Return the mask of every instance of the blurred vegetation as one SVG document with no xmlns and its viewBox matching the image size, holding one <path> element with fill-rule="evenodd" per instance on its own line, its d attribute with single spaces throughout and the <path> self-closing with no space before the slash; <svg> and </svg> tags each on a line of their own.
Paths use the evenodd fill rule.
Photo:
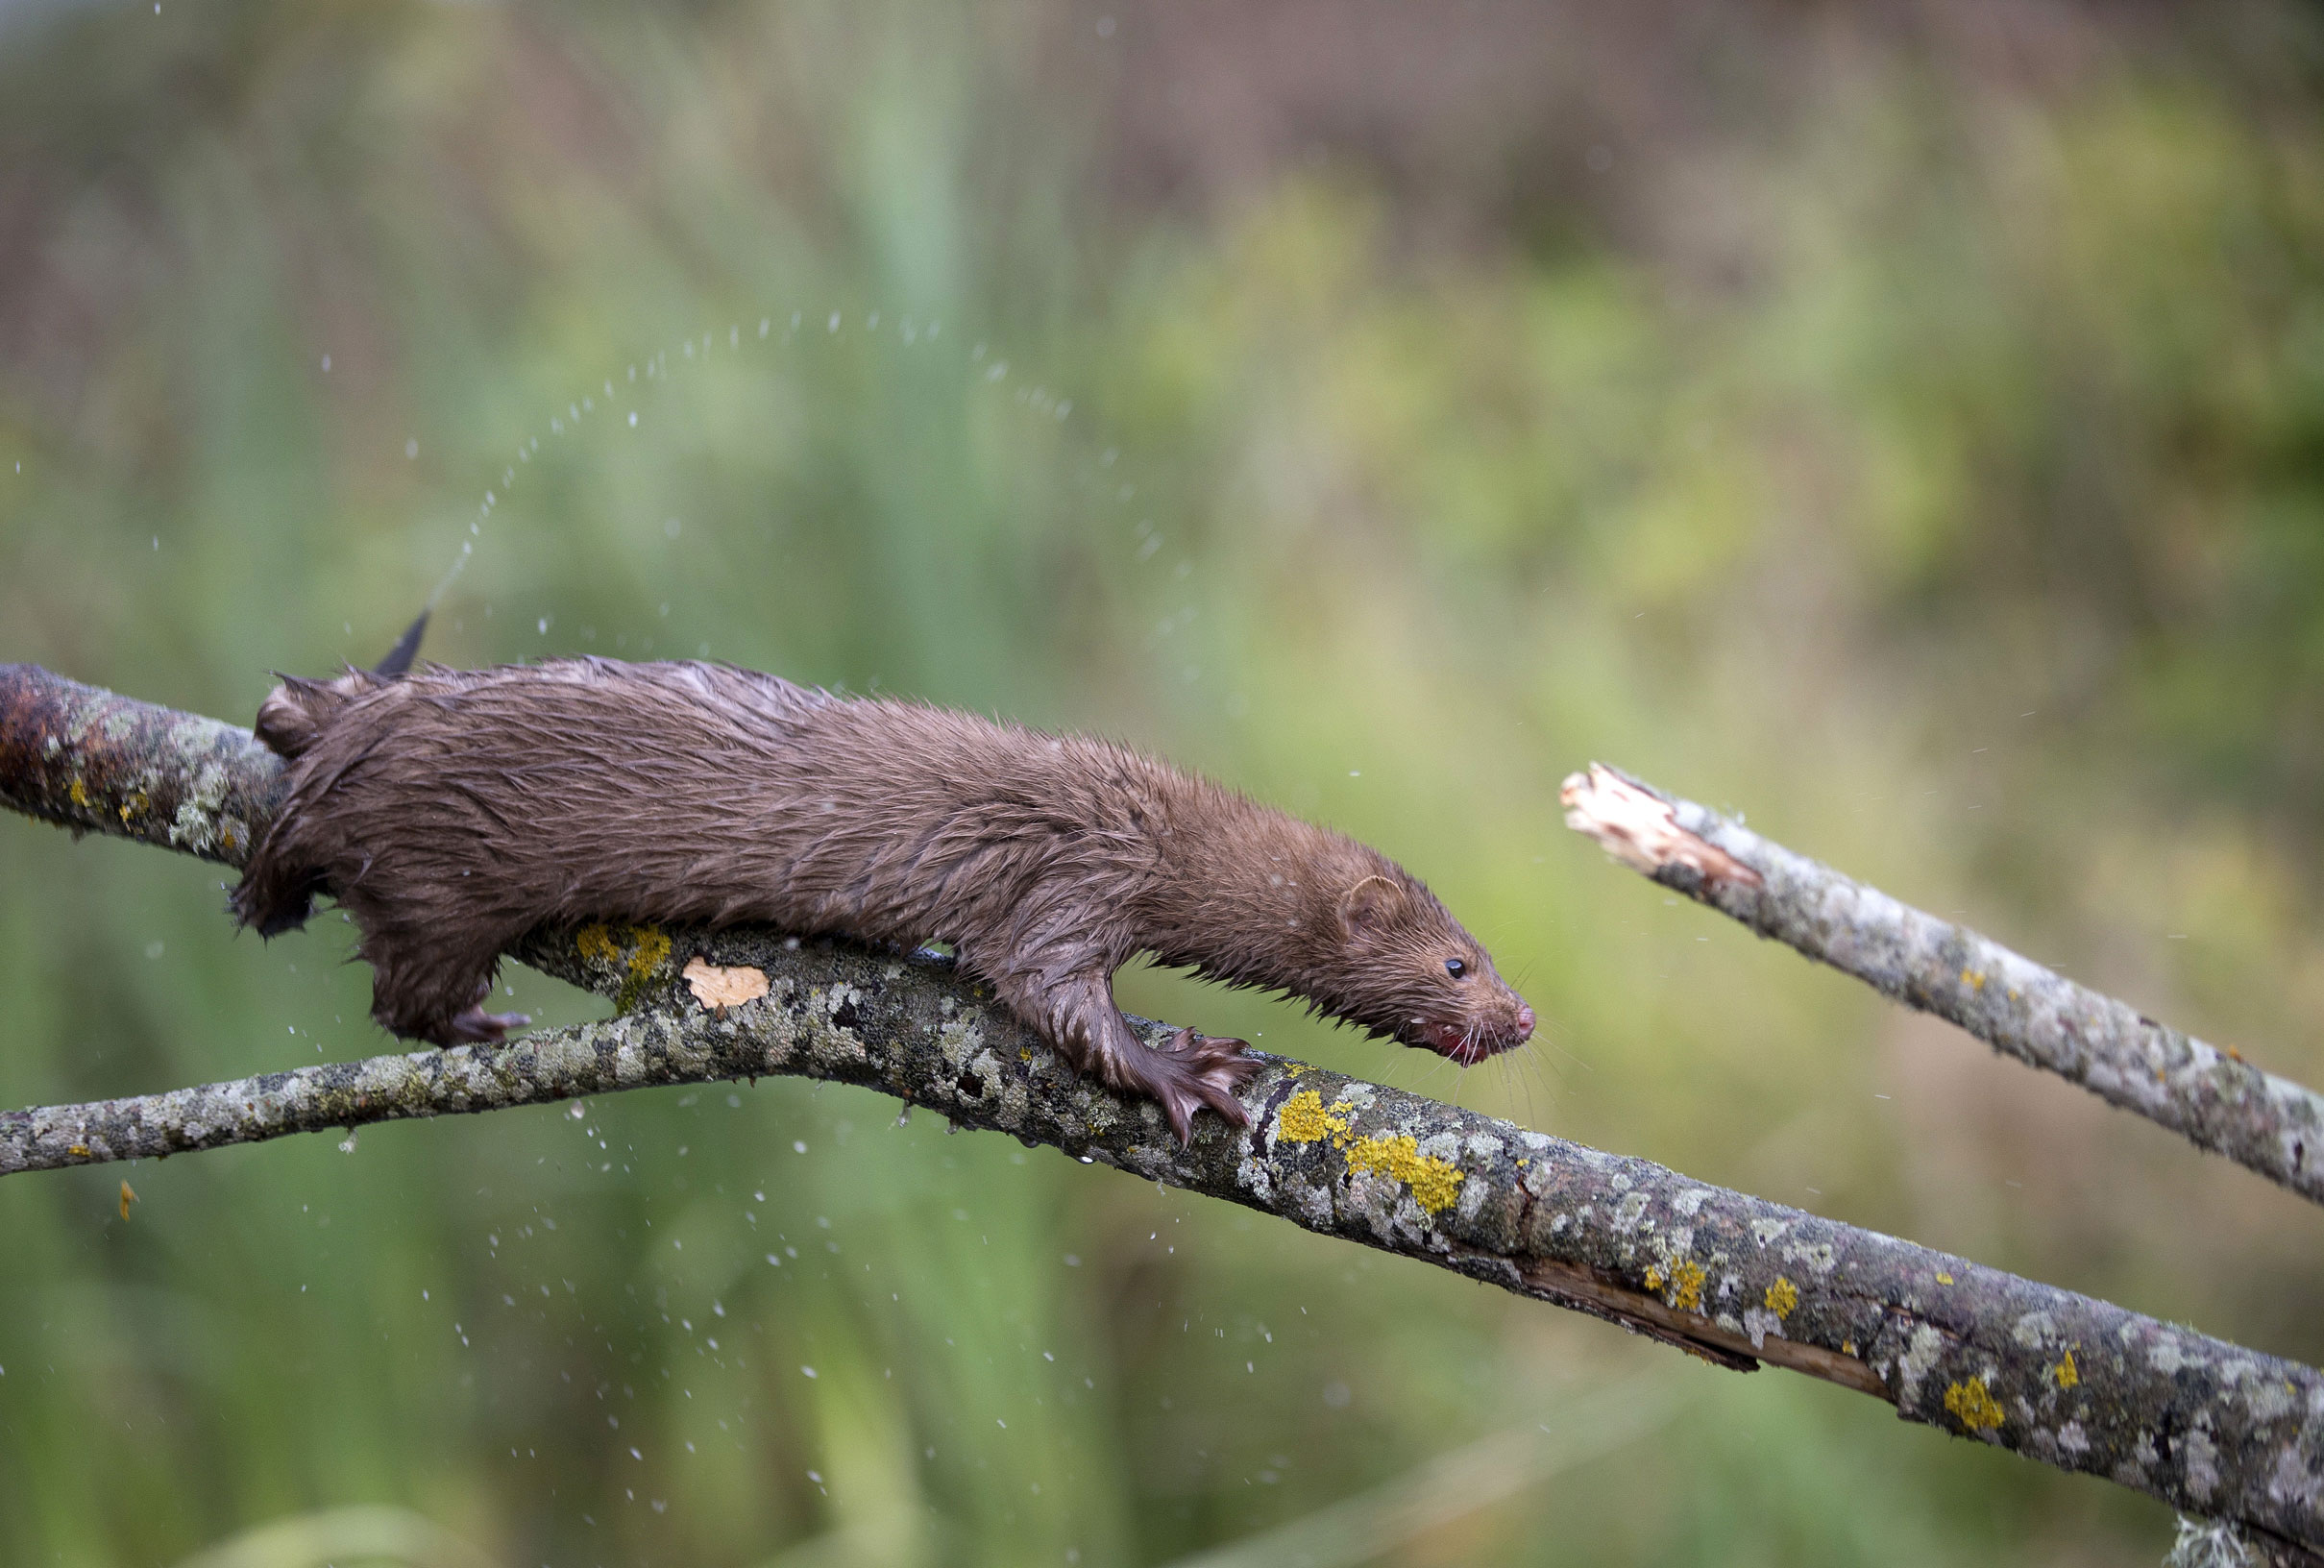
<svg viewBox="0 0 2324 1568">
<path fill-rule="evenodd" d="M 1130 738 L 1372 840 L 1432 880 L 1548 1020 L 1521 1060 L 1468 1074 L 1162 973 L 1127 976 L 1126 1000 L 2317 1361 L 2324 1253 L 2314 1211 L 1611 869 L 1558 825 L 1557 779 L 1593 756 L 1619 762 L 2312 1084 L 2324 1068 L 2324 192 L 2312 12 L 2242 4 L 2186 18 L 2012 0 L 1879 11 L 1401 5 L 569 8 L 172 0 L 0 12 L 0 654 L 208 713 L 247 718 L 278 671 L 377 656 L 458 560 L 430 646 L 446 661 L 702 653 L 856 690 L 895 690 Z M 1406 1562 L 2152 1562 L 2169 1521 L 2142 1500 L 1895 1422 L 1877 1404 L 1800 1380 L 1678 1366 L 1611 1330 L 917 1116 L 860 1093 L 771 1082 L 316 1139 L 137 1167 L 126 1222 L 110 1169 L 0 1183 L 0 1556 L 27 1563 L 256 1562 L 360 1550 L 520 1564 L 1157 1563 L 1272 1529 L 1647 1369 L 1676 1379 L 1678 1414 L 1656 1433 L 1393 1550 Z M 263 944 L 230 933 L 208 868 L 0 822 L 0 1101 L 15 1105 L 145 1090 L 381 1049 L 340 927 Z M 514 972 L 511 989 L 552 1021 L 592 1004 Z"/>
</svg>

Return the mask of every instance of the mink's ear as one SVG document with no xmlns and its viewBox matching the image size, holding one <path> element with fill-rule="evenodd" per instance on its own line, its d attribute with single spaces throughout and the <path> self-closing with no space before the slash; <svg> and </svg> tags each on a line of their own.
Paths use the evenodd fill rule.
<svg viewBox="0 0 2324 1568">
<path fill-rule="evenodd" d="M 1375 874 L 1361 879 L 1342 894 L 1336 907 L 1338 919 L 1344 935 L 1352 936 L 1361 932 L 1377 930 L 1390 922 L 1402 908 L 1404 900 L 1402 890 L 1388 878 Z"/>
</svg>

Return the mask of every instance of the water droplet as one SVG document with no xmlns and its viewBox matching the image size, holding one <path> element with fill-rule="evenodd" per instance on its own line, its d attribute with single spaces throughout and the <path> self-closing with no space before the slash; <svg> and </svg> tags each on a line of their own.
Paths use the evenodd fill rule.
<svg viewBox="0 0 2324 1568">
<path fill-rule="evenodd" d="M 627 423 L 630 428 L 636 428 L 638 424 L 638 416 L 637 411 L 633 410 L 627 414 Z"/>
<path fill-rule="evenodd" d="M 407 459 L 416 459 L 419 453 L 419 443 L 415 437 L 406 440 L 404 453 Z"/>
<path fill-rule="evenodd" d="M 537 621 L 537 629 L 539 633 L 546 634 L 550 623 L 550 617 L 543 616 Z"/>
<path fill-rule="evenodd" d="M 800 1371 L 804 1376 L 812 1380 L 818 1378 L 818 1371 L 811 1365 L 801 1364 Z M 820 1478 L 810 1471 L 810 1478 L 820 1482 Z"/>
<path fill-rule="evenodd" d="M 321 370 L 327 374 L 331 368 L 331 357 L 328 353 L 321 356 Z"/>
<path fill-rule="evenodd" d="M 840 328 L 842 320 L 841 312 L 835 310 L 830 315 L 827 322 L 827 332 L 836 333 Z"/>
<path fill-rule="evenodd" d="M 758 330 L 758 336 L 763 340 L 768 337 L 771 328 L 771 318 L 762 317 Z"/>
</svg>

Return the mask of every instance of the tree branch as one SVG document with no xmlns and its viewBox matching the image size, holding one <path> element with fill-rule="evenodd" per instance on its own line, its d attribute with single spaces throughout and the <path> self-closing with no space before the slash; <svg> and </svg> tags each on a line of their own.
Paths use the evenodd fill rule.
<svg viewBox="0 0 2324 1568">
<path fill-rule="evenodd" d="M 1901 1415 L 2070 1471 L 2087 1471 L 2238 1527 L 2267 1560 L 2316 1566 L 2324 1540 L 2324 1375 L 2091 1299 L 1392 1089 L 1272 1057 L 1242 1092 L 1255 1125 L 1235 1134 L 1205 1116 L 1193 1148 L 1181 1148 L 1150 1101 L 1122 1099 L 1080 1077 L 950 961 L 742 928 L 715 932 L 597 925 L 526 939 L 517 957 L 617 999 L 620 1017 L 491 1047 L 392 1055 L 145 1097 L 0 1114 L 0 1173 L 163 1154 L 394 1118 L 479 1111 L 648 1085 L 791 1074 L 870 1087 L 970 1127 L 992 1129 L 1617 1322 L 1728 1366 L 1774 1362 L 1890 1401 Z M 0 672 L 0 796 L 51 800 L 62 777 L 72 824 L 114 831 L 113 797 L 84 779 L 82 804 L 61 754 L 12 732 L 21 711 L 65 734 L 83 710 L 138 707 L 38 673 Z M 150 710 L 123 721 L 151 747 L 109 735 L 107 755 L 154 799 L 187 721 Z M 265 773 L 226 732 L 193 750 L 251 785 Z M 8 771 L 28 754 L 45 770 L 30 787 Z"/>
<path fill-rule="evenodd" d="M 1980 935 L 1918 910 L 1759 836 L 1701 805 L 1665 793 L 1603 764 L 1567 777 L 1561 792 L 1568 825 L 1596 839 L 1613 858 L 1912 1007 L 1937 1014 L 2028 1065 L 2058 1074 L 2319 1203 L 2324 1203 L 2324 1096 L 2141 1014 L 2127 1004 L 2082 986 Z"/>
</svg>

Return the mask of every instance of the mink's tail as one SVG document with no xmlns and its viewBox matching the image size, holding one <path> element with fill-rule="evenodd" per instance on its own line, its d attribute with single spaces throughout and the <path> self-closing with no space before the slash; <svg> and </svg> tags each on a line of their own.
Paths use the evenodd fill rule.
<svg viewBox="0 0 2324 1568">
<path fill-rule="evenodd" d="M 428 617 L 425 609 L 378 666 L 368 671 L 353 669 L 330 681 L 286 675 L 259 707 L 255 729 L 259 740 L 286 761 L 294 762 L 309 750 L 343 711 L 359 697 L 404 677 L 411 670 Z M 302 863 L 296 827 L 278 817 L 255 845 L 242 881 L 232 892 L 230 904 L 237 920 L 268 937 L 301 926 L 311 914 L 314 897 L 330 891 L 322 874 Z"/>
<path fill-rule="evenodd" d="M 371 673 L 381 677 L 397 677 L 408 673 L 413 663 L 430 614 L 427 608 L 423 610 L 387 654 Z"/>
</svg>

